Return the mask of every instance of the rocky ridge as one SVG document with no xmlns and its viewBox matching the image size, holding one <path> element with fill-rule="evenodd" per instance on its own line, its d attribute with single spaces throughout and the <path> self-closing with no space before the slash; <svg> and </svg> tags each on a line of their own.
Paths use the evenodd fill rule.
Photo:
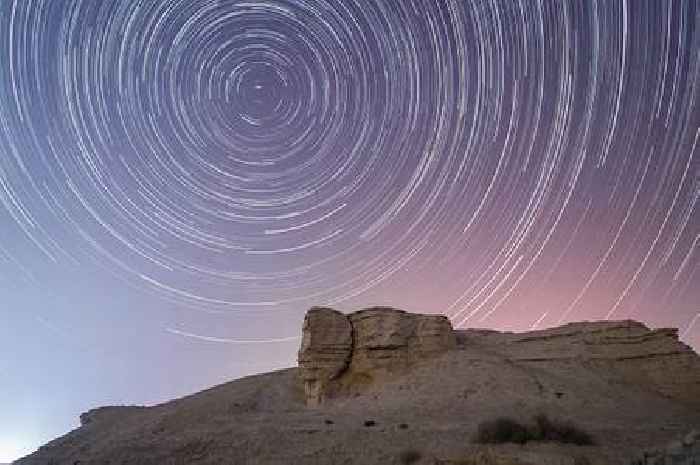
<svg viewBox="0 0 700 465">
<path fill-rule="evenodd" d="M 650 329 L 640 322 L 627 320 L 619 321 L 584 322 L 572 323 L 556 328 L 519 334 L 477 331 L 473 330 L 456 331 L 460 346 L 468 348 L 471 344 L 491 348 L 514 362 L 531 364 L 576 363 L 615 373 L 622 382 L 642 386 L 665 397 L 700 409 L 700 359 L 694 351 L 678 339 L 678 329 L 671 328 Z"/>
<path fill-rule="evenodd" d="M 305 388 L 308 405 L 318 405 L 324 398 L 357 393 L 369 384 L 403 374 L 419 361 L 428 359 L 458 348 L 467 352 L 471 346 L 491 350 L 512 362 L 526 364 L 579 363 L 616 373 L 622 382 L 641 385 L 665 397 L 700 407 L 700 362 L 697 355 L 687 346 L 678 340 L 678 331 L 673 328 L 650 329 L 635 320 L 573 323 L 556 328 L 519 334 L 484 330 L 453 330 L 450 321 L 442 315 L 420 315 L 386 307 L 373 307 L 345 315 L 331 308 L 314 307 L 307 312 L 304 323 L 298 361 Z"/>
<path fill-rule="evenodd" d="M 81 415 L 82 426 L 15 463 L 19 465 L 215 464 L 308 465 L 352 464 L 479 465 L 666 465 L 670 463 L 688 465 L 697 461 L 698 439 L 688 431 L 700 427 L 700 357 L 679 340 L 675 329 L 651 329 L 635 321 L 582 322 L 527 333 L 507 333 L 485 330 L 453 330 L 445 316 L 413 314 L 385 307 L 376 307 L 345 315 L 332 309 L 315 307 L 305 317 L 299 354 L 299 367 L 240 379 L 202 392 L 152 407 L 105 407 Z M 593 445 L 576 445 L 550 441 L 535 441 L 524 444 L 481 444 L 474 441 L 479 424 L 505 415 L 525 424 L 540 414 L 572 423 L 595 439 Z"/>
</svg>

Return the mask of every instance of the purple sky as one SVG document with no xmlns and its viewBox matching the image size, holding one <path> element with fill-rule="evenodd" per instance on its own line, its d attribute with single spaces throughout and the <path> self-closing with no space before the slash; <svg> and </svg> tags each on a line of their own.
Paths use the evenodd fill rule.
<svg viewBox="0 0 700 465">
<path fill-rule="evenodd" d="M 677 326 L 684 341 L 700 348 L 700 57 L 700 7 L 696 1 L 528 1 L 402 0 L 134 1 L 3 0 L 0 7 L 0 461 L 12 460 L 78 425 L 79 413 L 104 404 L 152 404 L 248 374 L 294 365 L 304 311 L 311 305 L 326 304 L 348 312 L 368 305 L 390 305 L 412 311 L 447 314 L 458 327 L 478 326 L 518 331 L 587 319 L 638 319 L 652 326 Z"/>
</svg>

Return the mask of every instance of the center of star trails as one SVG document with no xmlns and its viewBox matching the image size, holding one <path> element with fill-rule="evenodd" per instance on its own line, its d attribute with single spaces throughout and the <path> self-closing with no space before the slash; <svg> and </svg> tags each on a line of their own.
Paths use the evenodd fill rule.
<svg viewBox="0 0 700 465">
<path fill-rule="evenodd" d="M 268 64 L 253 64 L 244 69 L 235 81 L 235 88 L 233 105 L 241 119 L 252 125 L 263 126 L 270 123 L 270 119 L 278 117 L 283 111 L 289 96 L 286 79 L 282 71 Z"/>
</svg>

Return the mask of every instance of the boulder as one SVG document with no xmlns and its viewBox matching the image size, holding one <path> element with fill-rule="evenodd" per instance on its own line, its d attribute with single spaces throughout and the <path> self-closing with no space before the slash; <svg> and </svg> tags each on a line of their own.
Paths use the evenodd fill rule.
<svg viewBox="0 0 700 465">
<path fill-rule="evenodd" d="M 700 430 L 695 429 L 691 431 L 686 435 L 685 436 L 683 440 L 683 445 L 689 447 L 699 442 L 700 442 Z"/>
</svg>

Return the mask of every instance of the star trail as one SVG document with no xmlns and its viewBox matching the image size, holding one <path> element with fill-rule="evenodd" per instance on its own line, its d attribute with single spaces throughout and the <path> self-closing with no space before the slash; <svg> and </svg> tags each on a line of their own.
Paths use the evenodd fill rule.
<svg viewBox="0 0 700 465">
<path fill-rule="evenodd" d="M 77 381 L 58 375 L 47 381 L 33 371 L 51 362 L 71 366 L 76 380 L 120 364 L 143 363 L 128 347 L 143 347 L 150 363 L 199 378 L 186 385 L 154 376 L 137 389 L 119 393 L 96 389 L 89 402 L 145 402 L 243 374 L 293 364 L 301 319 L 309 305 L 327 304 L 345 311 L 376 303 L 449 316 L 455 326 L 524 330 L 581 320 L 633 318 L 654 326 L 675 326 L 687 344 L 700 347 L 700 40 L 700 4 L 694 1 L 302 0 L 157 1 L 7 0 L 0 2 L 0 293 L 4 324 L 0 332 L 0 377 L 10 380 L 3 403 L 29 378 L 47 387 L 24 394 L 27 403 L 56 389 L 70 390 Z M 0 431 L 24 431 L 27 438 L 54 435 L 75 420 L 57 415 L 18 428 L 0 423 Z M 62 415 L 73 415 L 94 406 L 71 396 Z M 222 360 L 236 360 L 243 366 L 215 365 Z"/>
</svg>

